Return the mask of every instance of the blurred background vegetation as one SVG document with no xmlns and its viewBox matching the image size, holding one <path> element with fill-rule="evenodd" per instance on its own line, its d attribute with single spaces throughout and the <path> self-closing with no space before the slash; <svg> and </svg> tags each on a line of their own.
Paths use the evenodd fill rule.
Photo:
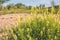
<svg viewBox="0 0 60 40">
<path fill-rule="evenodd" d="M 31 10 L 32 6 L 30 5 L 31 6 L 27 6 L 24 4 L 20 3 L 14 4 L 10 4 L 6 6 L 3 6 L 2 4 L 7 1 L 10 1 L 8 0 L 4 0 L 6 1 L 1 1 L 0 6 L 0 14 L 5 14 L 18 13 L 31 13 Z M 52 12 L 51 11 L 52 8 L 55 12 L 53 13 L 56 14 L 57 14 L 60 7 L 60 5 L 55 6 L 54 1 L 51 2 L 52 7 L 45 7 L 45 4 L 40 4 L 40 6 L 39 6 L 34 7 L 34 10 L 38 11 L 36 12 L 41 14 L 44 10 L 45 13 L 47 9 L 48 13 Z"/>
</svg>

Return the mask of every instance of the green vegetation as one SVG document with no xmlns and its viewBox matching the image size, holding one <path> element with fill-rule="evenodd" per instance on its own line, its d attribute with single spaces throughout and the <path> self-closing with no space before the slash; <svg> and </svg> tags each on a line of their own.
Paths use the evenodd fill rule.
<svg viewBox="0 0 60 40">
<path fill-rule="evenodd" d="M 1 9 L 0 13 L 1 11 L 1 14 L 5 14 L 9 13 L 7 14 L 14 13 L 30 13 L 30 15 L 25 18 L 22 19 L 21 17 L 18 17 L 18 23 L 17 21 L 16 25 L 14 25 L 11 27 L 9 27 L 6 23 L 6 26 L 2 29 L 0 29 L 1 34 L 0 37 L 1 40 L 60 40 L 60 16 L 59 18 L 60 14 L 59 16 L 60 12 L 60 5 L 56 7 L 57 6 L 48 7 L 50 8 L 45 8 L 44 5 L 40 5 L 39 7 L 27 6 L 24 5 L 20 3 L 15 5 L 13 4 L 11 4 L 5 7 L 0 6 L 2 7 L 0 9 Z M 17 10 L 18 10 L 18 11 L 17 12 Z"/>
<path fill-rule="evenodd" d="M 1 4 L 0 9 L 0 14 L 7 14 L 18 13 L 30 13 L 31 11 L 30 12 L 31 9 L 29 5 L 28 7 L 23 4 L 19 3 L 17 4 L 13 5 L 15 4 L 10 4 L 6 6 L 2 6 Z"/>
<path fill-rule="evenodd" d="M 16 3 L 18 4 L 10 4 L 6 6 L 2 6 L 1 4 L 0 9 L 0 14 L 6 14 L 19 13 L 31 13 L 31 10 L 32 6 L 27 6 L 21 3 Z M 58 10 L 59 12 L 60 10 L 59 11 L 60 5 L 56 6 L 54 6 L 54 3 L 52 7 L 45 7 L 45 5 L 41 5 L 36 7 L 34 7 L 34 11 L 35 10 L 38 12 L 36 13 L 43 14 L 46 12 L 48 11 L 49 12 L 45 14 L 50 14 L 53 12 L 53 14 L 59 14 Z M 43 13 L 43 12 L 44 12 L 44 13 Z"/>
<path fill-rule="evenodd" d="M 48 8 L 47 8 L 43 10 L 43 7 L 37 7 L 37 9 L 35 9 L 35 7 L 31 7 L 31 10 L 30 11 L 31 11 L 31 16 L 28 16 L 26 18 L 23 18 L 23 19 L 21 17 L 18 17 L 18 20 L 17 20 L 18 22 L 16 23 L 17 24 L 12 26 L 12 28 L 10 27 L 7 24 L 5 28 L 2 29 L 1 31 L 3 34 L 1 35 L 2 38 L 0 38 L 5 40 L 60 40 L 60 18 L 59 18 L 59 13 L 55 14 L 55 10 L 54 10 L 55 8 L 52 6 L 51 11 L 50 10 L 48 11 Z M 41 14 L 37 14 L 39 10 L 42 10 L 40 11 Z M 7 35 L 4 38 L 3 35 L 4 33 Z M 59 10 L 57 12 L 59 12 Z M 38 9 L 40 9 L 38 10 Z M 48 13 L 50 13 L 48 14 Z M 2 31 L 2 30 L 4 30 Z M 60 8 L 60 7 L 59 8 Z M 50 11 L 50 12 L 49 12 Z M 6 34 L 7 33 L 7 34 Z"/>
<path fill-rule="evenodd" d="M 7 1 L 10 1 L 8 0 L 0 0 L 0 5 Z"/>
<path fill-rule="evenodd" d="M 5 29 L 4 32 L 5 30 L 10 34 L 6 36 L 4 40 L 60 40 L 60 21 L 59 17 L 56 17 L 59 15 L 55 16 L 54 14 L 50 14 L 48 15 L 41 15 L 35 16 L 37 15 L 32 15 L 32 17 L 28 16 L 27 18 L 23 19 L 22 20 L 19 16 L 18 19 L 18 21 L 16 25 L 12 26 L 12 28 L 9 28 L 7 24 L 6 26 L 6 29 L 4 28 Z"/>
</svg>

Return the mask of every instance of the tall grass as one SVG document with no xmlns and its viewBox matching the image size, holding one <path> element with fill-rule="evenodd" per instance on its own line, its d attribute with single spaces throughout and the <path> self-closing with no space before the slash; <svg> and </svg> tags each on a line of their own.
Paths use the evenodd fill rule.
<svg viewBox="0 0 60 40">
<path fill-rule="evenodd" d="M 43 15 L 39 16 L 41 15 L 36 16 L 32 15 L 32 17 L 28 16 L 27 18 L 21 20 L 19 17 L 18 21 L 19 20 L 17 24 L 19 24 L 14 26 L 16 27 L 13 27 L 13 28 L 9 30 L 10 36 L 8 36 L 8 40 L 60 40 L 60 20 L 57 16 L 57 19 L 56 16 L 52 15 Z"/>
<path fill-rule="evenodd" d="M 26 17 L 27 18 L 22 19 L 19 17 L 18 16 L 18 21 L 16 25 L 15 25 L 11 28 L 10 29 L 7 25 L 6 28 L 6 32 L 7 30 L 8 34 L 4 40 L 60 40 L 60 19 L 58 15 L 55 16 L 53 13 L 54 13 L 54 8 L 52 6 L 51 14 L 46 15 L 48 12 L 48 8 L 44 11 L 43 9 L 42 12 L 44 14 L 37 14 L 37 10 L 39 9 L 35 9 L 33 6 L 31 10 L 31 15 Z M 40 7 L 39 10 L 41 10 Z M 35 14 L 34 15 L 34 13 L 35 13 Z"/>
</svg>

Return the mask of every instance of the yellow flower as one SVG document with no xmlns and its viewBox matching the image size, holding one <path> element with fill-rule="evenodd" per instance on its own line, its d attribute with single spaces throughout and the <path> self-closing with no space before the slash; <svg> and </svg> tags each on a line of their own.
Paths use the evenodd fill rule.
<svg viewBox="0 0 60 40">
<path fill-rule="evenodd" d="M 45 27 L 43 27 L 43 32 L 45 29 Z"/>
<path fill-rule="evenodd" d="M 27 28 L 27 31 L 29 31 L 29 28 Z"/>
<path fill-rule="evenodd" d="M 54 39 L 57 39 L 57 36 L 55 36 Z"/>
<path fill-rule="evenodd" d="M 41 36 L 43 36 L 43 31 L 40 32 Z"/>
<path fill-rule="evenodd" d="M 51 40 L 53 40 L 52 38 Z"/>
</svg>

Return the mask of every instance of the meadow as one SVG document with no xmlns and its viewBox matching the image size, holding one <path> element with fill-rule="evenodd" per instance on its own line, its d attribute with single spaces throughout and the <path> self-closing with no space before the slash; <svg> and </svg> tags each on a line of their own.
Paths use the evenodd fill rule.
<svg viewBox="0 0 60 40">
<path fill-rule="evenodd" d="M 50 12 L 48 8 L 44 9 L 41 8 L 43 7 L 35 8 L 32 6 L 30 12 L 30 13 L 26 18 L 22 18 L 19 16 L 18 15 L 17 23 L 11 27 L 9 27 L 6 23 L 6 26 L 4 28 L 0 29 L 0 40 L 60 40 L 60 6 L 59 6 L 57 11 L 56 11 L 54 6 L 52 6 Z M 55 14 L 55 12 L 56 12 L 56 13 Z"/>
</svg>

